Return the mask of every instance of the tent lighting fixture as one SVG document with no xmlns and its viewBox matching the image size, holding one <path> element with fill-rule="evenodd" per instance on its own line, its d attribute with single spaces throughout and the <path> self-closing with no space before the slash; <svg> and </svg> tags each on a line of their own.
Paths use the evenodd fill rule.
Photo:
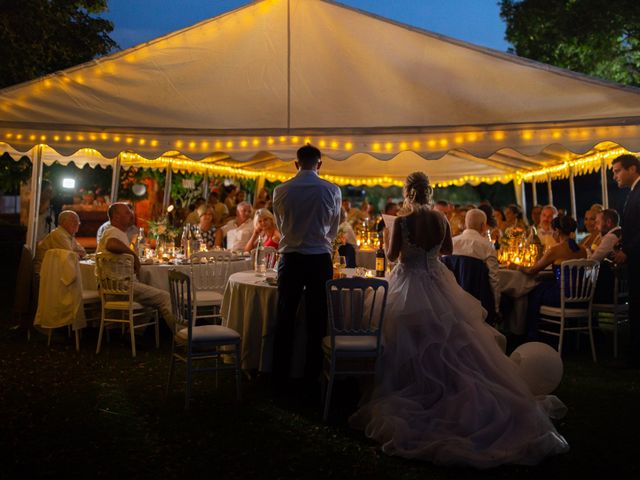
<svg viewBox="0 0 640 480">
<path fill-rule="evenodd" d="M 75 189 L 75 185 L 76 183 L 75 179 L 71 178 L 63 178 L 62 183 L 62 188 L 67 189 Z"/>
</svg>

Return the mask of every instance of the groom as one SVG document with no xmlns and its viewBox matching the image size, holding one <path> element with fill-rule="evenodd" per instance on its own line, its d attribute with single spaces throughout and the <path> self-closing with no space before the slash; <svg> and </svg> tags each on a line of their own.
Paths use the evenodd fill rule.
<svg viewBox="0 0 640 480">
<path fill-rule="evenodd" d="M 281 255 L 278 270 L 278 308 L 274 347 L 273 377 L 276 384 L 281 386 L 287 382 L 291 369 L 296 314 L 304 289 L 305 301 L 305 316 L 307 337 L 306 352 L 305 379 L 311 388 L 321 372 L 322 362 L 321 342 L 326 330 L 327 312 L 325 285 L 332 277 L 332 242 L 336 236 L 340 220 L 341 194 L 337 186 L 320 178 L 317 173 L 322 164 L 320 150 L 307 144 L 298 150 L 295 164 L 298 172 L 294 178 L 276 187 L 273 196 L 273 211 L 281 237 L 279 248 Z"/>
<path fill-rule="evenodd" d="M 629 289 L 629 318 L 631 338 L 631 366 L 640 368 L 640 279 L 637 273 L 640 269 L 640 160 L 632 154 L 624 154 L 614 159 L 612 163 L 613 177 L 620 188 L 631 188 L 625 204 L 621 222 L 622 229 L 621 250 L 616 253 L 615 264 L 628 263 Z"/>
</svg>

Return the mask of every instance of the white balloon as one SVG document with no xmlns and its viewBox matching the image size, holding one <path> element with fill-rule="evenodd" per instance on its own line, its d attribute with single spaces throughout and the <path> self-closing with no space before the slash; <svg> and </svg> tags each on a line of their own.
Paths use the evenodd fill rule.
<svg viewBox="0 0 640 480">
<path fill-rule="evenodd" d="M 522 378 L 529 387 L 533 395 L 547 395 L 554 391 L 559 385 L 563 375 L 563 364 L 560 354 L 554 349 L 545 343 L 537 342 L 529 342 L 520 346 L 512 353 L 510 357 L 517 366 L 517 370 Z"/>
</svg>

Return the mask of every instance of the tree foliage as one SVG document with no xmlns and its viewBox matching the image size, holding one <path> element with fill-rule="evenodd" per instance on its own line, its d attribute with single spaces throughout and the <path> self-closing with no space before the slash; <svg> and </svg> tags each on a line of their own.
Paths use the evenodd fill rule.
<svg viewBox="0 0 640 480">
<path fill-rule="evenodd" d="M 105 55 L 118 46 L 108 35 L 113 29 L 113 23 L 96 15 L 107 10 L 107 0 L 0 0 L 0 57 L 2 61 L 0 72 L 0 87 L 9 86 L 88 61 L 97 56 Z"/>
<path fill-rule="evenodd" d="M 640 86 L 640 1 L 636 0 L 500 0 L 501 16 L 507 23 L 506 39 L 515 47 L 513 51 L 518 55 L 571 70 L 630 85 Z"/>
</svg>

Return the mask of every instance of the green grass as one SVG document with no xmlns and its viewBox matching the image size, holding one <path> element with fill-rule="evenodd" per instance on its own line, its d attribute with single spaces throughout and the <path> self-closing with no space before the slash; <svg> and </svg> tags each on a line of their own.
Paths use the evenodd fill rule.
<svg viewBox="0 0 640 480">
<path fill-rule="evenodd" d="M 4 461 L 1 466 L 2 478 L 62 477 L 135 478 L 325 478 L 460 479 L 465 478 L 607 478 L 638 478 L 638 445 L 640 421 L 640 371 L 619 370 L 593 364 L 587 354 L 570 353 L 565 360 L 565 376 L 557 394 L 568 406 L 569 414 L 556 425 L 572 447 L 570 453 L 549 458 L 536 467 L 507 466 L 487 471 L 437 467 L 432 464 L 388 457 L 359 432 L 349 429 L 346 422 L 356 400 L 350 383 L 338 385 L 337 402 L 331 424 L 322 424 L 319 407 L 280 407 L 272 401 L 262 380 L 244 381 L 242 403 L 235 402 L 233 385 L 229 378 L 222 378 L 216 390 L 212 376 L 204 374 L 196 381 L 191 411 L 183 412 L 183 391 L 179 382 L 166 400 L 164 394 L 169 362 L 169 341 L 165 337 L 160 351 L 147 345 L 132 360 L 126 339 L 114 338 L 100 355 L 95 355 L 95 332 L 84 336 L 80 354 L 75 352 L 72 340 L 60 335 L 49 349 L 43 336 L 36 336 L 28 343 L 24 334 L 0 325 L 0 447 Z"/>
</svg>

